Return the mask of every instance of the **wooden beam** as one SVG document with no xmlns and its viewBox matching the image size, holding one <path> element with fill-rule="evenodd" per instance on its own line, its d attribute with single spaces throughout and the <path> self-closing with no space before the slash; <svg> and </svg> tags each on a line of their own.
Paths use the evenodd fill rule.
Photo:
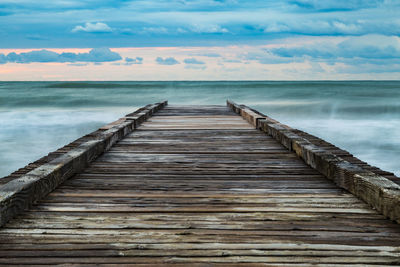
<svg viewBox="0 0 400 267">
<path fill-rule="evenodd" d="M 239 114 L 253 125 L 262 131 L 273 137 L 288 149 L 295 152 L 301 158 L 310 166 L 318 171 L 334 182 L 340 187 L 347 190 L 376 209 L 382 214 L 390 219 L 400 223 L 400 186 L 388 179 L 384 177 L 355 164 L 349 162 L 322 147 L 318 146 L 308 139 L 297 134 L 295 129 L 280 123 L 244 105 L 240 105 L 228 100 L 227 104 L 234 112 Z"/>
<path fill-rule="evenodd" d="M 91 140 L 85 142 L 67 152 L 21 176 L 8 182 L 0 187 L 0 226 L 2 226 L 13 217 L 29 207 L 34 203 L 41 199 L 51 192 L 60 184 L 82 170 L 91 162 L 106 151 L 118 141 L 131 132 L 141 123 L 149 118 L 153 114 L 167 105 L 167 100 L 156 104 L 148 105 L 114 122 L 100 128 L 100 132 L 96 131 Z"/>
</svg>

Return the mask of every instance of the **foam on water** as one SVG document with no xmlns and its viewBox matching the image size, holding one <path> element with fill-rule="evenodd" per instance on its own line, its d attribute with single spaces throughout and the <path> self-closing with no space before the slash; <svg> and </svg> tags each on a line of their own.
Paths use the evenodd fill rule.
<svg viewBox="0 0 400 267">
<path fill-rule="evenodd" d="M 35 160 L 89 132 L 130 112 L 141 106 L 162 100 L 168 99 L 170 104 L 217 104 L 224 105 L 227 98 L 250 106 L 284 123 L 316 135 L 349 151 L 359 158 L 384 169 L 400 175 L 400 82 L 390 81 L 377 82 L 371 81 L 353 82 L 0 82 L 0 177 Z"/>
</svg>

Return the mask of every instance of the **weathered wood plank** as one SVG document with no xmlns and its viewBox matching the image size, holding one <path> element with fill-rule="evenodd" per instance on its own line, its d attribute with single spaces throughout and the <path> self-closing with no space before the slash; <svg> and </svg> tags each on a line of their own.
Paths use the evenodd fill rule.
<svg viewBox="0 0 400 267">
<path fill-rule="evenodd" d="M 258 128 L 272 136 L 290 150 L 292 150 L 310 166 L 323 174 L 329 179 L 333 180 L 338 186 L 347 190 L 366 202 L 389 218 L 400 223 L 400 186 L 392 181 L 361 166 L 350 162 L 343 159 L 334 152 L 318 145 L 312 137 L 309 141 L 306 135 L 299 135 L 297 131 L 249 108 L 245 106 L 236 104 L 230 101 L 226 101 L 229 107 Z"/>
<path fill-rule="evenodd" d="M 60 184 L 81 171 L 91 162 L 107 150 L 119 140 L 135 129 L 136 126 L 143 121 L 124 117 L 99 130 L 104 130 L 95 136 L 92 140 L 88 140 L 77 147 L 42 165 L 20 177 L 0 186 L 0 226 L 4 225 L 7 221 L 30 206 L 44 197 L 53 190 Z M 167 101 L 150 105 L 136 111 L 145 116 L 149 116 L 166 105 Z"/>
<path fill-rule="evenodd" d="M 262 122 L 262 115 L 242 106 L 232 106 L 238 114 L 242 114 L 253 126 L 227 108 L 220 106 L 169 106 L 157 111 L 150 105 L 148 114 L 143 110 L 134 114 L 128 114 L 125 120 L 138 121 L 137 128 L 111 147 L 104 155 L 98 157 L 83 170 L 58 186 L 53 192 L 0 229 L 0 265 L 54 265 L 61 264 L 119 266 L 139 265 L 150 266 L 168 265 L 191 266 L 378 266 L 400 264 L 400 227 L 372 209 L 365 203 L 327 179 L 323 174 L 307 165 L 294 153 L 268 135 L 254 128 Z M 103 129 L 112 129 L 120 122 L 114 122 Z"/>
</svg>

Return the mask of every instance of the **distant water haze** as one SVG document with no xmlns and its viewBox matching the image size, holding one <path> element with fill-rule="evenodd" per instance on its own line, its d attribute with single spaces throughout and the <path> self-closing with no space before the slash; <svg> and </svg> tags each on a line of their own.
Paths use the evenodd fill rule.
<svg viewBox="0 0 400 267">
<path fill-rule="evenodd" d="M 188 105 L 205 104 L 225 105 L 226 99 L 250 106 L 281 122 L 318 136 L 350 152 L 361 159 L 371 164 L 400 175 L 400 81 L 353 81 L 325 82 L 0 82 L 0 177 L 7 175 L 13 171 L 86 134 L 144 105 L 162 100 L 168 100 L 170 104 Z"/>
</svg>

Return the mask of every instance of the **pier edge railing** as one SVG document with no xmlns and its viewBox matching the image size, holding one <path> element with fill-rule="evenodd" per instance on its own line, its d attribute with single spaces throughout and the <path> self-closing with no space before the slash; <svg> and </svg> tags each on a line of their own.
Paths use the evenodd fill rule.
<svg viewBox="0 0 400 267">
<path fill-rule="evenodd" d="M 324 175 L 340 187 L 348 191 L 370 205 L 382 214 L 400 224 L 400 186 L 388 179 L 371 171 L 365 169 L 355 164 L 349 162 L 319 146 L 314 144 L 309 140 L 295 133 L 294 129 L 275 120 L 259 112 L 244 105 L 239 105 L 227 99 L 227 106 L 245 119 L 251 124 L 258 129 L 273 137 L 289 150 L 295 152 L 304 162 Z"/>
<path fill-rule="evenodd" d="M 165 107 L 168 103 L 167 100 L 140 108 L 136 111 L 125 116 L 116 121 L 102 127 L 98 130 L 88 135 L 89 137 L 78 143 L 75 147 L 57 155 L 54 159 L 49 157 L 48 161 L 25 173 L 8 181 L 7 183 L 0 185 L 0 226 L 2 226 L 17 214 L 30 207 L 31 205 L 44 197 L 52 191 L 60 184 L 82 170 L 91 162 L 110 148 L 114 144 L 128 134 L 136 129 L 138 125 L 145 121 L 157 111 Z"/>
</svg>

